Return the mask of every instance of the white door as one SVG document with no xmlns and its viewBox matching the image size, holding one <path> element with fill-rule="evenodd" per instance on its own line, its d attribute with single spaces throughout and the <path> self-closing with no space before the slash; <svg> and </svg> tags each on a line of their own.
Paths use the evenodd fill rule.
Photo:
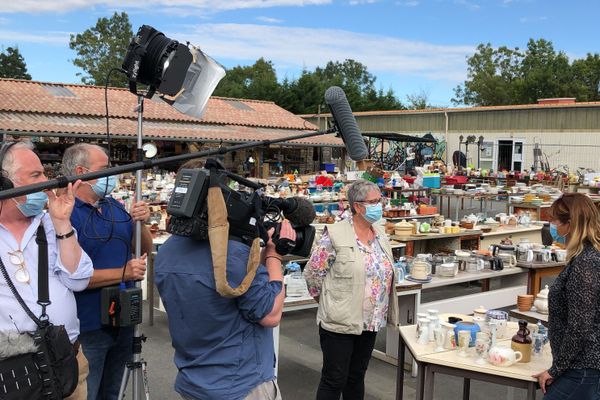
<svg viewBox="0 0 600 400">
<path fill-rule="evenodd" d="M 513 142 L 512 168 L 513 171 L 517 171 L 522 172 L 525 166 L 525 162 L 524 139 L 515 139 Z"/>
</svg>

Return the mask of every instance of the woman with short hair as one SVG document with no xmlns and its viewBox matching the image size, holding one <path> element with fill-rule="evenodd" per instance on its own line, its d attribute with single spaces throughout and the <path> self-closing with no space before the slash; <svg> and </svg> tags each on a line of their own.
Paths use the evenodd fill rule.
<svg viewBox="0 0 600 400">
<path fill-rule="evenodd" d="M 377 331 L 387 323 L 395 324 L 396 319 L 397 299 L 393 282 L 393 257 L 391 248 L 383 227 L 377 223 L 382 217 L 382 195 L 376 184 L 360 179 L 349 186 L 347 196 L 352 214 L 350 218 L 327 227 L 312 253 L 304 272 L 310 293 L 319 304 L 317 315 L 321 347 L 323 354 L 323 364 L 321 378 L 317 393 L 317 400 L 338 400 L 343 393 L 343 400 L 363 400 L 365 391 L 364 378 L 375 342 Z"/>
</svg>

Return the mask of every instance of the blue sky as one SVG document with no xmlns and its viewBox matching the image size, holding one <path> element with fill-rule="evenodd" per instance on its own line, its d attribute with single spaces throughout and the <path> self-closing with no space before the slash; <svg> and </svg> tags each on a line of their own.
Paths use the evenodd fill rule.
<svg viewBox="0 0 600 400">
<path fill-rule="evenodd" d="M 127 11 L 135 33 L 140 25 L 148 24 L 165 33 L 168 37 L 197 45 L 226 67 L 251 64 L 261 57 L 273 61 L 279 78 L 297 78 L 303 68 L 313 69 L 331 60 L 355 59 L 366 65 L 371 73 L 377 77 L 377 86 L 386 89 L 391 88 L 403 102 L 407 94 L 426 93 L 433 105 L 448 106 L 453 95 L 453 88 L 466 79 L 466 59 L 480 42 L 524 48 L 529 38 L 544 38 L 552 41 L 556 49 L 564 51 L 571 59 L 583 57 L 589 52 L 599 52 L 599 31 L 597 19 L 600 11 L 600 2 L 596 0 L 247 0 L 5 0 L 0 3 L 0 45 L 5 47 L 18 45 L 34 80 L 69 83 L 81 83 L 71 60 L 76 54 L 68 48 L 69 34 L 81 32 L 95 25 L 98 18 L 112 15 L 114 11 Z"/>
</svg>

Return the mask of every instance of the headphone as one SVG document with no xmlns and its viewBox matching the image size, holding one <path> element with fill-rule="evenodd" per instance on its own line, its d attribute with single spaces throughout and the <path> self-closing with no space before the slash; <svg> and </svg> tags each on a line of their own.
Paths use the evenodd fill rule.
<svg viewBox="0 0 600 400">
<path fill-rule="evenodd" d="M 11 180 L 7 176 L 7 172 L 2 169 L 2 165 L 5 157 L 10 148 L 20 142 L 15 141 L 8 143 L 4 143 L 0 149 L 0 167 L 1 171 L 0 178 L 0 191 L 11 189 L 15 186 L 14 185 Z"/>
</svg>

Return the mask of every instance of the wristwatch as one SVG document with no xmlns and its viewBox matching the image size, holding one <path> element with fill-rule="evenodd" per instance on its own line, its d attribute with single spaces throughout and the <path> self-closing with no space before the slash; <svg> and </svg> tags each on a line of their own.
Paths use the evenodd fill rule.
<svg viewBox="0 0 600 400">
<path fill-rule="evenodd" d="M 65 234 L 60 235 L 58 234 L 54 235 L 56 236 L 56 239 L 61 240 L 66 239 L 74 235 L 75 233 L 75 231 L 72 227 L 71 231 Z"/>
</svg>

